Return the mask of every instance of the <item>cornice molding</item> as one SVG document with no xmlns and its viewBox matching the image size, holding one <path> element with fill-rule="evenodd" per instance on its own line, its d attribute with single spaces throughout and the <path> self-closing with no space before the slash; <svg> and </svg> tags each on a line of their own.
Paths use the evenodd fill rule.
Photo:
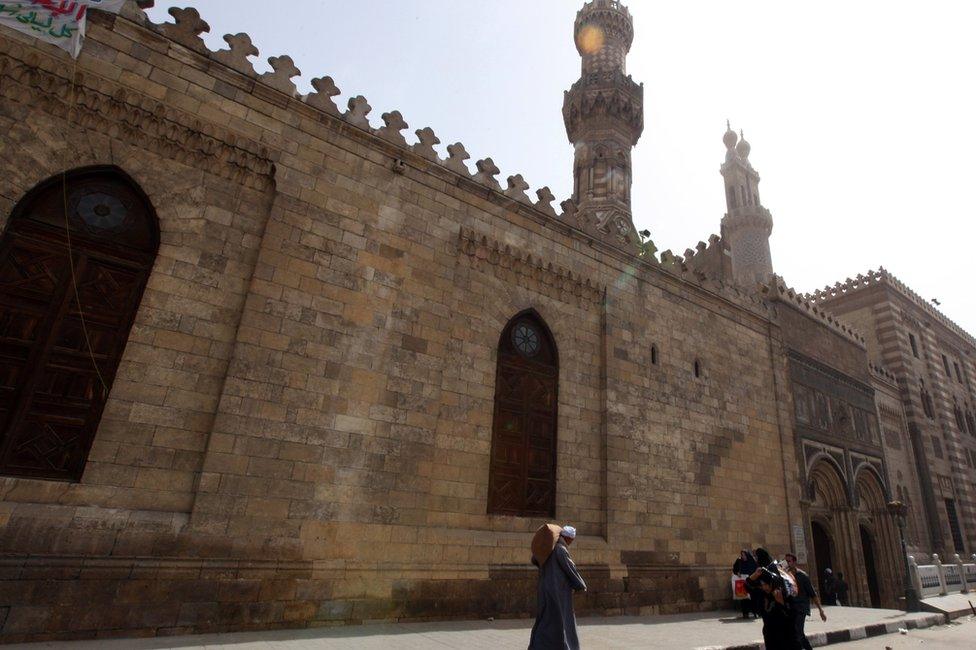
<svg viewBox="0 0 976 650">
<path fill-rule="evenodd" d="M 606 288 L 551 262 L 545 262 L 541 257 L 530 254 L 464 227 L 459 232 L 458 246 L 460 251 L 469 257 L 473 264 L 491 272 L 500 279 L 511 280 L 513 275 L 517 285 L 554 299 L 588 308 L 590 304 L 600 304 Z"/>
<path fill-rule="evenodd" d="M 91 73 L 77 73 L 73 82 L 64 63 L 31 51 L 7 39 L 0 39 L 0 96 L 11 101 L 28 104 L 56 117 L 67 118 L 72 124 L 115 138 L 185 164 L 208 170 L 234 182 L 262 191 L 273 188 L 275 169 L 267 148 L 220 127 L 202 121 Z"/>
</svg>

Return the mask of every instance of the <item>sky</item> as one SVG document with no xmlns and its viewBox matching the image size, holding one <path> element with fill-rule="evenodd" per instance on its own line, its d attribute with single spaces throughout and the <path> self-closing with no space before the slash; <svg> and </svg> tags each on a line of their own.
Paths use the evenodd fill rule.
<svg viewBox="0 0 976 650">
<path fill-rule="evenodd" d="M 850 0 L 809 3 L 757 0 L 629 0 L 637 34 L 628 61 L 628 72 L 645 87 L 645 132 L 634 152 L 633 212 L 636 228 L 650 230 L 658 249 L 679 253 L 718 232 L 725 207 L 720 168 L 726 119 L 752 143 L 751 161 L 761 175 L 761 200 L 774 216 L 771 244 L 775 271 L 802 293 L 884 266 L 970 332 L 976 334 L 976 304 L 969 244 L 976 241 L 976 85 L 974 81 L 976 4 L 970 0 Z M 380 127 L 382 112 L 400 110 L 413 131 L 430 125 L 440 139 L 442 158 L 448 143 L 463 142 L 473 161 L 490 156 L 501 169 L 500 180 L 520 172 L 533 189 L 549 185 L 559 202 L 572 194 L 572 152 L 561 117 L 563 94 L 580 76 L 580 60 L 573 41 L 573 20 L 583 0 L 302 0 L 290 3 L 261 0 L 195 0 L 193 4 L 212 28 L 204 37 L 211 49 L 224 49 L 223 34 L 247 32 L 262 54 L 255 60 L 258 71 L 268 70 L 267 57 L 289 54 L 303 73 L 298 89 L 309 92 L 311 78 L 330 75 L 341 90 L 340 107 L 352 96 L 364 95 L 372 107 L 371 122 Z M 166 9 L 188 3 L 159 0 L 149 13 L 155 22 L 171 21 Z"/>
</svg>

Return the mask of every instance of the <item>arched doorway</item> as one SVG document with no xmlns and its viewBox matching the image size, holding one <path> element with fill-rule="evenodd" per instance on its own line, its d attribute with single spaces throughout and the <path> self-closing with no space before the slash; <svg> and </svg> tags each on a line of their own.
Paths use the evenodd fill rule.
<svg viewBox="0 0 976 650">
<path fill-rule="evenodd" d="M 823 525 L 815 521 L 811 523 L 814 550 L 814 554 L 817 570 L 817 576 L 819 593 L 824 594 L 824 581 L 826 569 L 833 568 L 833 551 L 830 537 Z"/>
<path fill-rule="evenodd" d="M 881 607 L 881 598 L 878 579 L 878 572 L 875 557 L 875 546 L 871 534 L 864 525 L 860 525 L 860 532 L 861 544 L 863 555 L 871 607 L 877 608 Z"/>
<path fill-rule="evenodd" d="M 157 219 L 144 193 L 120 169 L 98 166 L 57 175 L 33 189 L 16 205 L 0 242 L 0 475 L 79 481 L 160 242 Z"/>
<path fill-rule="evenodd" d="M 487 513 L 492 514 L 553 517 L 555 513 L 558 369 L 558 353 L 550 330 L 535 310 L 528 310 L 515 316 L 502 331 L 498 348 Z"/>
<path fill-rule="evenodd" d="M 858 497 L 858 521 L 861 552 L 864 563 L 864 573 L 860 591 L 860 603 L 874 607 L 892 607 L 897 605 L 897 595 L 900 589 L 902 571 L 901 550 L 898 538 L 898 533 L 887 507 L 887 495 L 882 478 L 878 470 L 868 465 L 862 465 L 857 471 L 855 484 Z"/>
<path fill-rule="evenodd" d="M 849 534 L 845 536 L 845 524 L 843 512 L 850 508 L 847 487 L 843 472 L 835 459 L 827 455 L 823 455 L 814 462 L 809 472 L 811 502 L 808 509 L 814 546 L 814 556 L 817 581 L 821 594 L 825 594 L 824 585 L 827 568 L 836 574 L 845 570 L 850 555 L 846 552 Z"/>
</svg>

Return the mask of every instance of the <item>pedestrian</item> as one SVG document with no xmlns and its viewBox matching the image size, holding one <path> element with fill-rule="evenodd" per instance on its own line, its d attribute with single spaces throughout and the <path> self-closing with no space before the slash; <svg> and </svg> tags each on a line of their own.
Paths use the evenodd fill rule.
<svg viewBox="0 0 976 650">
<path fill-rule="evenodd" d="M 824 573 L 824 578 L 822 586 L 823 596 L 823 602 L 825 605 L 836 606 L 837 604 L 836 591 L 836 581 L 831 569 L 827 568 Z"/>
<path fill-rule="evenodd" d="M 757 563 L 751 552 L 746 549 L 740 551 L 740 556 L 734 563 L 732 569 L 733 576 L 746 578 L 755 572 L 758 567 Z M 756 603 L 760 595 L 755 589 L 749 589 L 747 585 L 748 597 L 739 601 L 743 618 L 748 619 L 752 615 L 759 618 L 758 608 Z"/>
<path fill-rule="evenodd" d="M 844 578 L 842 572 L 838 572 L 836 576 L 836 596 L 838 604 L 846 607 L 849 606 L 848 595 L 849 587 Z"/>
<path fill-rule="evenodd" d="M 800 569 L 797 565 L 797 557 L 789 552 L 785 557 L 788 566 L 787 570 L 796 578 L 798 591 L 797 596 L 793 598 L 794 610 L 794 621 L 798 644 L 805 650 L 813 650 L 805 634 L 805 619 L 811 612 L 811 602 L 817 605 L 821 620 L 826 622 L 827 618 L 817 593 L 808 574 Z"/>
<path fill-rule="evenodd" d="M 770 569 L 775 573 L 776 570 L 775 563 L 770 553 L 762 547 L 758 547 L 753 554 L 759 567 Z M 753 599 L 753 609 L 757 618 L 763 618 L 765 606 L 765 595 L 759 587 L 750 589 Z"/>
<path fill-rule="evenodd" d="M 763 626 L 762 630 L 765 646 L 769 650 L 801 650 L 795 631 L 793 598 L 788 595 L 784 579 L 774 565 L 774 570 L 760 566 L 748 579 L 749 584 L 761 590 L 764 598 L 762 614 Z"/>
<path fill-rule="evenodd" d="M 586 585 L 570 556 L 568 548 L 574 541 L 577 533 L 574 527 L 567 525 L 561 529 L 558 540 L 550 555 L 540 565 L 534 556 L 533 561 L 539 568 L 539 577 L 537 591 L 537 616 L 531 632 L 529 650 L 576 650 L 580 648 L 573 605 L 573 591 L 586 591 Z"/>
</svg>

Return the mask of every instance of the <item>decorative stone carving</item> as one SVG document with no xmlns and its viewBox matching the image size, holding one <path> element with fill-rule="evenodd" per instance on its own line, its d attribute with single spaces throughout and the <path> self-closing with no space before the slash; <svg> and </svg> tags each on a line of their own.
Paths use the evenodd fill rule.
<svg viewBox="0 0 976 650">
<path fill-rule="evenodd" d="M 530 187 L 520 173 L 507 178 L 508 186 L 504 193 L 506 196 L 525 203 L 530 204 L 529 198 L 525 191 Z"/>
<path fill-rule="evenodd" d="M 412 146 L 412 151 L 417 154 L 429 160 L 438 161 L 439 158 L 433 146 L 441 143 L 441 142 L 430 127 L 425 127 L 424 129 L 420 129 L 415 132 L 420 141 Z"/>
<path fill-rule="evenodd" d="M 348 104 L 348 111 L 343 115 L 343 119 L 347 122 L 365 130 L 372 131 L 367 117 L 371 110 L 372 110 L 365 97 L 361 95 L 349 99 Z"/>
<path fill-rule="evenodd" d="M 382 114 L 384 125 L 375 132 L 378 136 L 394 144 L 405 147 L 407 143 L 401 132 L 401 131 L 410 127 L 403 119 L 399 110 Z"/>
<path fill-rule="evenodd" d="M 459 248 L 477 268 L 509 281 L 513 279 L 520 286 L 563 302 L 580 305 L 588 309 L 590 304 L 598 304 L 603 298 L 603 287 L 588 279 L 584 279 L 570 270 L 551 263 L 546 263 L 537 257 L 462 227 L 459 234 Z"/>
<path fill-rule="evenodd" d="M 326 76 L 313 79 L 311 83 L 316 92 L 312 93 L 305 97 L 304 101 L 311 106 L 318 108 L 332 115 L 339 116 L 340 114 L 339 109 L 332 98 L 340 94 L 340 91 L 330 76 Z"/>
<path fill-rule="evenodd" d="M 463 175 L 470 176 L 470 171 L 464 162 L 471 157 L 466 151 L 462 143 L 458 142 L 447 147 L 449 157 L 444 163 L 445 167 Z"/>
<path fill-rule="evenodd" d="M 165 23 L 158 26 L 160 31 L 167 37 L 194 50 L 204 53 L 210 53 L 199 34 L 211 32 L 209 24 L 202 20 L 196 8 L 180 8 L 172 7 L 167 12 L 174 18 L 175 23 Z"/>
<path fill-rule="evenodd" d="M 548 186 L 537 189 L 536 193 L 538 200 L 534 205 L 537 209 L 553 217 L 557 216 L 552 204 L 555 200 L 555 198 Z"/>
<path fill-rule="evenodd" d="M 266 149 L 256 143 L 216 126 L 203 124 L 197 119 L 136 93 L 132 93 L 101 77 L 79 75 L 70 96 L 62 90 L 72 85 L 68 78 L 17 61 L 8 56 L 0 56 L 0 96 L 18 102 L 30 102 L 36 109 L 56 115 L 67 115 L 70 109 L 78 123 L 93 131 L 107 135 L 124 137 L 133 145 L 175 160 L 180 160 L 246 186 L 264 191 L 272 187 L 274 166 Z M 76 101 L 69 106 L 69 97 Z"/>
<path fill-rule="evenodd" d="M 292 97 L 297 96 L 297 88 L 295 84 L 291 79 L 301 75 L 301 71 L 296 67 L 291 57 L 287 55 L 276 57 L 270 57 L 268 61 L 272 68 L 272 72 L 265 73 L 260 76 L 260 80 L 270 86 L 279 90 Z"/>
<path fill-rule="evenodd" d="M 490 157 L 476 162 L 477 172 L 474 177 L 474 180 L 492 189 L 501 191 L 501 187 L 495 178 L 500 172 L 498 168 Z"/>
<path fill-rule="evenodd" d="M 559 218 L 563 221 L 578 227 L 577 218 L 578 209 L 575 203 L 571 198 L 560 203 L 560 206 L 563 211 Z"/>
<path fill-rule="evenodd" d="M 226 35 L 222 38 L 229 45 L 229 49 L 214 52 L 213 57 L 218 61 L 238 71 L 251 76 L 256 74 L 252 63 L 247 57 L 252 56 L 257 56 L 260 52 L 253 44 L 249 35 L 245 33 L 239 33 L 235 35 Z"/>
</svg>

